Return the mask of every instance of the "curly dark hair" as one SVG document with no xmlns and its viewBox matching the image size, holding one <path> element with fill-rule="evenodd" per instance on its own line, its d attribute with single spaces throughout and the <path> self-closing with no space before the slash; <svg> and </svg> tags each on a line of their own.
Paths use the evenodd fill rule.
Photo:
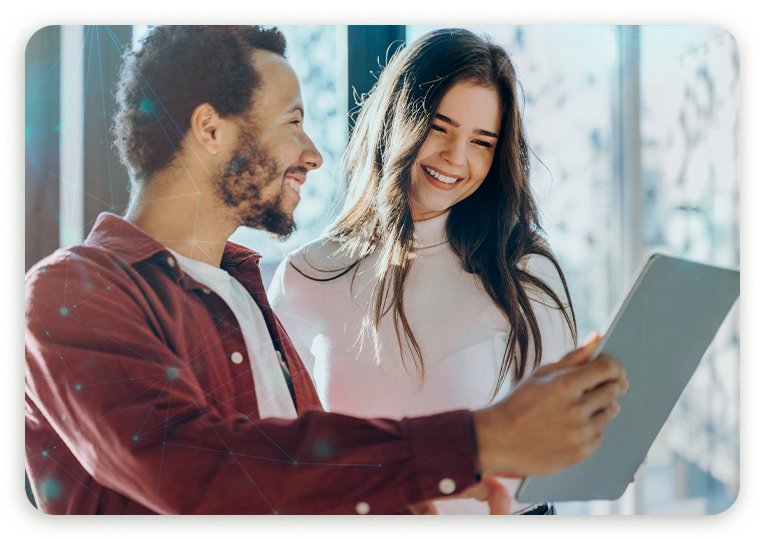
<svg viewBox="0 0 764 539">
<path fill-rule="evenodd" d="M 152 29 L 137 51 L 130 50 L 125 54 L 117 89 L 117 110 L 113 118 L 112 131 L 121 162 L 127 167 L 133 180 L 142 183 L 172 162 L 183 138 L 190 127 L 191 114 L 198 105 L 209 102 L 223 118 L 235 117 L 250 109 L 260 78 L 250 59 L 250 53 L 255 49 L 267 50 L 285 57 L 286 41 L 279 29 L 256 26 L 157 26 Z"/>
</svg>

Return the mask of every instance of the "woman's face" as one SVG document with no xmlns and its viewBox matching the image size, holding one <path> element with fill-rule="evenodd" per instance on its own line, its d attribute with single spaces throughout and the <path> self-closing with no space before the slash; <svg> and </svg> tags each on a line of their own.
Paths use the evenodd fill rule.
<svg viewBox="0 0 764 539">
<path fill-rule="evenodd" d="M 418 154 L 411 172 L 411 182 L 409 200 L 414 222 L 436 217 L 473 193 L 481 184 L 490 170 L 501 127 L 500 97 L 495 90 L 468 83 L 458 83 L 447 92 L 440 103 L 428 137 Z"/>
</svg>

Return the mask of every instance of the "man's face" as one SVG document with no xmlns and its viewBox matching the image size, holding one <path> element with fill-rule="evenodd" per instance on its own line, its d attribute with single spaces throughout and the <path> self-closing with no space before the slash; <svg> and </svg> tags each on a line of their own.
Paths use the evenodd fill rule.
<svg viewBox="0 0 764 539">
<path fill-rule="evenodd" d="M 298 80 L 293 70 L 282 56 L 265 51 L 258 51 L 253 55 L 255 66 L 261 77 L 261 83 L 257 90 L 252 110 L 239 121 L 239 135 L 236 147 L 232 150 L 230 162 L 222 164 L 214 179 L 224 202 L 234 211 L 245 227 L 262 229 L 285 238 L 295 230 L 293 212 L 300 199 L 299 191 L 308 171 L 319 167 L 322 163 L 321 155 L 303 130 L 303 108 Z"/>
</svg>

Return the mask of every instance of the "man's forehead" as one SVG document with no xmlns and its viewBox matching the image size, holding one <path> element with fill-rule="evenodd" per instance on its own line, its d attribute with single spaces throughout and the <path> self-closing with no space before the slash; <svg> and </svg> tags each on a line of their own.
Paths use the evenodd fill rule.
<svg viewBox="0 0 764 539">
<path fill-rule="evenodd" d="M 284 57 L 270 51 L 256 50 L 252 53 L 253 64 L 260 77 L 260 83 L 255 91 L 255 105 L 264 105 L 275 108 L 271 112 L 282 114 L 290 111 L 297 106 L 302 110 L 302 102 L 299 81 L 293 69 Z"/>
</svg>

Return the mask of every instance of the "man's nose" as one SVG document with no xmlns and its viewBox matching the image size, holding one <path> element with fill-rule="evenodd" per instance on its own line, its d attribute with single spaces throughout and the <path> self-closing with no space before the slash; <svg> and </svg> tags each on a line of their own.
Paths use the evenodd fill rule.
<svg viewBox="0 0 764 539">
<path fill-rule="evenodd" d="M 302 144 L 303 150 L 300 159 L 304 166 L 310 170 L 319 168 L 323 162 L 322 156 L 308 135 L 304 133 L 304 140 Z"/>
</svg>

